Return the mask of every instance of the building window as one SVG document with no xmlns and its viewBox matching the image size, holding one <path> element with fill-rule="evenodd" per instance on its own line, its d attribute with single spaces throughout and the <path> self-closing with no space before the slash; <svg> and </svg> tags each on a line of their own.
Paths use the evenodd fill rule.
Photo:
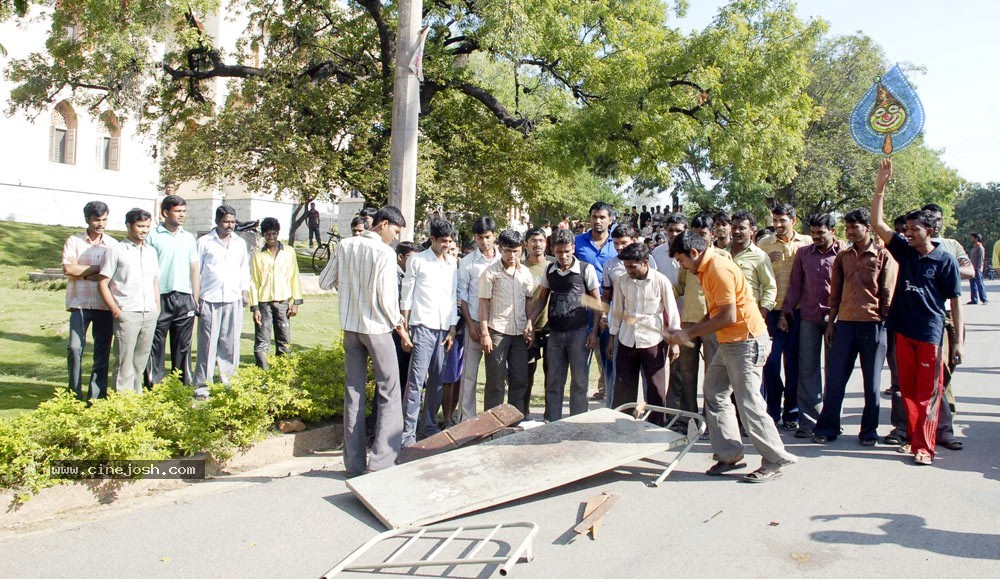
<svg viewBox="0 0 1000 579">
<path fill-rule="evenodd" d="M 98 167 L 107 170 L 119 171 L 120 167 L 120 135 L 121 133 L 120 124 L 115 115 L 111 111 L 107 111 L 101 115 L 98 125 L 97 160 Z"/>
<path fill-rule="evenodd" d="M 49 160 L 53 162 L 72 165 L 76 164 L 76 151 L 77 117 L 71 105 L 65 101 L 58 103 L 52 113 L 50 123 L 50 137 Z"/>
</svg>

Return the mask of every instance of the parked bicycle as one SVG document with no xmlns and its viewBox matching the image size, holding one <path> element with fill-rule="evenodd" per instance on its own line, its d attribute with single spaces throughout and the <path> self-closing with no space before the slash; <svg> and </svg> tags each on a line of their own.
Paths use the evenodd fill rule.
<svg viewBox="0 0 1000 579">
<path fill-rule="evenodd" d="M 311 265 L 313 272 L 318 275 L 328 262 L 341 238 L 339 234 L 333 231 L 327 232 L 328 237 L 327 241 L 316 248 L 312 256 Z"/>
</svg>

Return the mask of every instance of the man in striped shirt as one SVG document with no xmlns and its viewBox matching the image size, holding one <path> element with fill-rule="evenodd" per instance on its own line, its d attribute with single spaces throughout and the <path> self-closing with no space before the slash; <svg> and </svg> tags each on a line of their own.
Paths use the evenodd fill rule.
<svg viewBox="0 0 1000 579">
<path fill-rule="evenodd" d="M 400 379 L 394 344 L 390 334 L 394 330 L 400 335 L 402 348 L 408 352 L 413 348 L 399 308 L 399 297 L 396 273 L 396 256 L 389 244 L 396 240 L 406 223 L 401 211 L 393 206 L 385 206 L 375 213 L 373 227 L 361 235 L 343 240 L 320 275 L 319 284 L 324 289 L 337 289 L 339 293 L 339 312 L 345 354 L 344 461 L 348 477 L 391 467 L 395 463 L 401 445 L 403 425 L 400 391 Z M 379 401 L 376 429 L 370 457 L 366 457 L 365 417 L 367 362 L 371 356 Z"/>
</svg>

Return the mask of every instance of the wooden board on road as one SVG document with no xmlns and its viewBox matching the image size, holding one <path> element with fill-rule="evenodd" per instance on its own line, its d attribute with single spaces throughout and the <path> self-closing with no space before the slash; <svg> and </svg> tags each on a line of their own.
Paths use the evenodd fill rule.
<svg viewBox="0 0 1000 579">
<path fill-rule="evenodd" d="M 685 444 L 684 436 L 605 407 L 481 444 L 426 458 L 349 480 L 346 485 L 384 525 L 391 528 L 431 524 L 543 492 Z"/>
</svg>

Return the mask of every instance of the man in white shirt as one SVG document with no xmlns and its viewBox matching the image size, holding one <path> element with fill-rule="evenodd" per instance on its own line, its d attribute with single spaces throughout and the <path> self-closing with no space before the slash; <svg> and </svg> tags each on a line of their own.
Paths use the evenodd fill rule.
<svg viewBox="0 0 1000 579">
<path fill-rule="evenodd" d="M 99 287 L 100 295 L 114 319 L 114 331 L 117 344 L 115 376 L 116 391 L 141 394 L 143 390 L 143 373 L 148 361 L 159 312 L 158 263 L 155 250 L 144 242 L 152 224 L 151 213 L 135 207 L 126 214 L 127 238 L 106 251 L 101 263 Z"/>
<path fill-rule="evenodd" d="M 477 405 L 476 394 L 479 369 L 483 354 L 481 347 L 481 336 L 479 330 L 479 287 L 481 275 L 485 269 L 499 260 L 500 256 L 495 246 L 496 224 L 491 216 L 481 216 L 473 223 L 473 233 L 477 248 L 474 252 L 462 258 L 458 270 L 457 297 L 466 328 L 465 339 L 465 355 L 461 385 L 459 407 L 462 421 L 477 417 Z"/>
<path fill-rule="evenodd" d="M 342 329 L 345 359 L 344 430 L 345 449 L 344 460 L 347 476 L 355 476 L 393 466 L 399 453 L 402 437 L 403 424 L 399 369 L 393 340 L 390 336 L 394 329 L 399 336 L 401 348 L 408 353 L 412 346 L 399 306 L 399 287 L 395 273 L 396 254 L 389 245 L 398 238 L 401 228 L 407 225 L 399 209 L 393 206 L 384 206 L 374 215 L 372 228 L 358 236 L 343 240 L 318 278 L 321 289 L 338 289 L 340 325 Z M 376 384 L 377 418 L 370 456 L 366 458 L 366 397 L 367 363 L 371 357 Z"/>
<path fill-rule="evenodd" d="M 529 410 L 525 402 L 524 394 L 527 389 L 528 371 L 527 348 L 533 337 L 533 329 L 528 314 L 527 303 L 533 292 L 534 279 L 527 267 L 521 264 L 522 239 L 518 231 L 506 230 L 497 238 L 502 259 L 485 270 L 481 278 L 479 296 L 481 346 L 486 356 L 486 380 L 484 402 L 484 410 L 488 410 L 503 403 L 505 389 L 507 392 L 507 401 L 527 416 Z"/>
<path fill-rule="evenodd" d="M 216 227 L 209 233 L 198 239 L 198 249 L 201 285 L 200 290 L 198 340 L 198 355 L 194 378 L 196 386 L 195 395 L 196 399 L 206 399 L 209 393 L 207 385 L 213 380 L 216 366 L 219 370 L 220 381 L 226 384 L 239 365 L 239 345 L 243 319 L 244 308 L 249 302 L 250 272 L 247 246 L 243 239 L 233 234 L 236 223 L 236 210 L 224 204 L 216 209 L 215 219 Z"/>
<path fill-rule="evenodd" d="M 117 243 L 105 230 L 109 214 L 108 206 L 99 200 L 86 203 L 83 210 L 88 230 L 69 236 L 64 245 L 62 258 L 63 270 L 68 279 L 65 302 L 66 309 L 70 312 L 68 358 L 69 388 L 78 399 L 103 398 L 107 396 L 109 363 L 113 334 L 113 317 L 101 297 L 98 286 L 100 267 L 106 252 Z M 82 382 L 82 360 L 88 327 L 92 327 L 93 351 L 93 360 L 88 389 L 84 392 Z"/>
<path fill-rule="evenodd" d="M 456 234 L 452 223 L 439 219 L 431 219 L 430 224 L 431 247 L 409 258 L 403 280 L 400 306 L 413 344 L 406 386 L 406 402 L 402 443 L 403 447 L 415 444 L 419 425 L 422 435 L 429 436 L 441 432 L 436 420 L 443 396 L 441 378 L 447 353 L 455 337 L 457 321 L 457 275 L 456 264 L 449 251 Z M 420 415 L 422 389 L 427 386 L 422 421 Z"/>
<path fill-rule="evenodd" d="M 649 268 L 649 251 L 643 244 L 635 243 L 625 248 L 619 255 L 628 274 L 620 277 L 614 282 L 611 319 L 609 332 L 618 339 L 608 345 L 608 356 L 615 356 L 616 376 L 611 407 L 637 401 L 640 372 L 645 378 L 645 400 L 649 405 L 666 406 L 666 384 L 665 375 L 668 350 L 659 331 L 665 328 L 680 329 L 680 318 L 670 282 L 665 276 Z M 673 344 L 669 349 L 669 360 L 676 360 L 679 355 L 679 347 Z M 657 413 L 653 419 L 662 425 L 664 415 Z M 626 316 L 635 320 L 626 321 Z"/>
</svg>

